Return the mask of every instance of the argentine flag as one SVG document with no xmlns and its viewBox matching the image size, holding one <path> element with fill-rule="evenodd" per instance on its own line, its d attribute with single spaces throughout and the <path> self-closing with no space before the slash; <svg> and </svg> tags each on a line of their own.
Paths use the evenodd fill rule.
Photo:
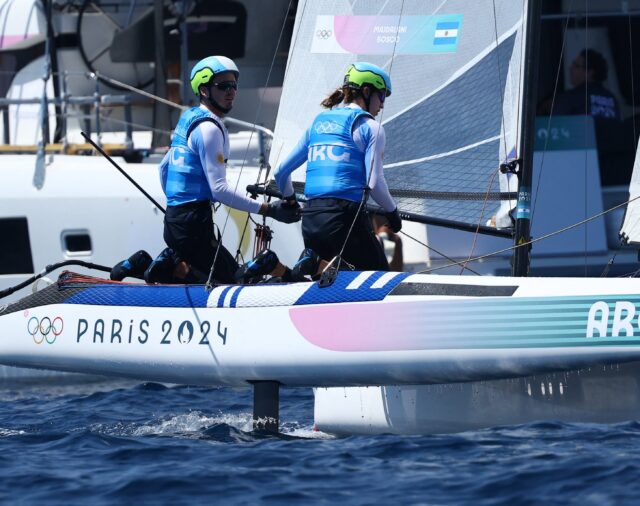
<svg viewBox="0 0 640 506">
<path fill-rule="evenodd" d="M 454 45 L 457 43 L 458 35 L 458 30 L 460 25 L 460 21 L 450 21 L 446 22 L 437 22 L 436 27 L 435 34 L 433 43 L 436 45 Z"/>
</svg>

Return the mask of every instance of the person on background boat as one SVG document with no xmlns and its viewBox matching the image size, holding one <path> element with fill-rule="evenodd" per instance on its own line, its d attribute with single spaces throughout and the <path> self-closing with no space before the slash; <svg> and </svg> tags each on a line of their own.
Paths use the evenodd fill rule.
<svg viewBox="0 0 640 506">
<path fill-rule="evenodd" d="M 230 151 L 229 134 L 222 120 L 232 109 L 237 94 L 239 71 L 234 62 L 225 56 L 210 56 L 198 62 L 191 71 L 190 78 L 191 88 L 200 100 L 200 105 L 187 110 L 182 114 L 174 131 L 171 147 L 159 166 L 161 183 L 167 199 L 167 207 L 164 222 L 164 239 L 168 247 L 151 264 L 148 257 L 139 252 L 115 266 L 111 274 L 112 279 L 122 279 L 126 276 L 136 276 L 142 271 L 147 282 L 176 282 L 199 283 L 207 280 L 214 258 L 213 279 L 222 283 L 233 283 L 237 281 L 236 273 L 242 280 L 262 274 L 284 275 L 286 268 L 278 262 L 276 254 L 267 249 L 241 270 L 231 253 L 215 238 L 211 204 L 217 202 L 238 210 L 256 213 L 287 223 L 299 221 L 299 206 L 295 203 L 276 202 L 268 204 L 252 200 L 229 186 L 226 177 L 226 162 Z"/>
<path fill-rule="evenodd" d="M 584 49 L 575 57 L 570 66 L 570 80 L 572 88 L 558 96 L 553 104 L 553 115 L 588 115 L 598 118 L 617 120 L 621 119 L 618 103 L 612 92 L 603 85 L 608 76 L 608 63 L 601 53 L 593 49 Z M 551 100 L 546 100 L 546 110 L 541 112 L 548 114 L 551 104 Z"/>
<path fill-rule="evenodd" d="M 309 248 L 327 263 L 338 255 L 345 244 L 342 259 L 357 270 L 390 270 L 381 244 L 374 233 L 365 205 L 369 195 L 385 210 L 389 225 L 394 233 L 400 232 L 402 225 L 396 204 L 389 192 L 382 166 L 385 142 L 384 128 L 374 118 L 379 113 L 392 90 L 389 74 L 378 66 L 364 62 L 357 62 L 350 66 L 344 77 L 343 85 L 331 93 L 320 105 L 328 109 L 317 116 L 288 157 L 277 168 L 273 176 L 286 202 L 295 203 L 295 195 L 291 179 L 292 172 L 306 162 L 306 180 L 304 192 L 307 202 L 302 212 L 302 233 L 306 249 L 300 260 L 309 257 Z"/>
</svg>

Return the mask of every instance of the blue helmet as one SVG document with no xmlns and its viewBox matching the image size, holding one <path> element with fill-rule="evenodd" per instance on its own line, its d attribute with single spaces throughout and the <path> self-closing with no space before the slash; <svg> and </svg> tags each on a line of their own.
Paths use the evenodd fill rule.
<svg viewBox="0 0 640 506">
<path fill-rule="evenodd" d="M 238 68 L 232 60 L 224 56 L 210 56 L 199 61 L 193 68 L 190 75 L 190 82 L 194 94 L 199 95 L 199 87 L 202 85 L 206 85 L 217 74 L 225 72 L 233 72 L 237 79 L 239 76 Z"/>
<path fill-rule="evenodd" d="M 360 88 L 366 84 L 372 85 L 379 90 L 386 90 L 386 96 L 390 96 L 392 91 L 391 81 L 388 73 L 381 68 L 368 62 L 356 62 L 351 65 L 347 71 L 344 78 L 344 84 L 356 88 Z"/>
</svg>

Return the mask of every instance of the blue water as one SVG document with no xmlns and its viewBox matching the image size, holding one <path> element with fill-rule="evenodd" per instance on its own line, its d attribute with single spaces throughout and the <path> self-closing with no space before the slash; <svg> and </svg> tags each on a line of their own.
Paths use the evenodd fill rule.
<svg viewBox="0 0 640 506">
<path fill-rule="evenodd" d="M 546 504 L 606 505 L 637 504 L 640 496 L 640 424 L 636 422 L 614 425 L 540 423 L 476 431 L 453 435 L 419 436 L 333 437 L 313 430 L 313 396 L 308 389 L 284 389 L 281 393 L 282 436 L 270 436 L 251 433 L 251 391 L 247 389 L 220 389 L 109 381 L 66 384 L 0 385 L 0 504 L 254 504 Z"/>
</svg>

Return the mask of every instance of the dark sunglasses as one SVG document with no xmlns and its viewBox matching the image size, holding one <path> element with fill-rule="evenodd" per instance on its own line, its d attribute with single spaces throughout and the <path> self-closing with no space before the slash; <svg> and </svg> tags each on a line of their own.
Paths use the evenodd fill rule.
<svg viewBox="0 0 640 506">
<path fill-rule="evenodd" d="M 379 99 L 381 103 L 384 103 L 386 99 L 386 90 L 378 90 Z"/>
<path fill-rule="evenodd" d="M 225 92 L 231 89 L 237 90 L 238 89 L 238 85 L 236 81 L 222 81 L 224 82 L 216 83 L 211 83 L 211 86 L 213 86 L 217 88 L 221 91 Z"/>
</svg>

